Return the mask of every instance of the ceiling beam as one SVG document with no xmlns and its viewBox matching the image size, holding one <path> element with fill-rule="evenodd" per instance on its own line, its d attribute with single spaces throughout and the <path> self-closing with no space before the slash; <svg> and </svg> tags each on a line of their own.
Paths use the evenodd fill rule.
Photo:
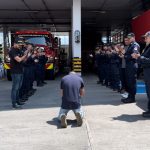
<svg viewBox="0 0 150 150">
<path fill-rule="evenodd" d="M 29 20 L 31 18 L 22 18 L 24 17 L 20 18 L 1 18 L 0 16 L 0 20 L 27 20 L 28 19 Z M 63 20 L 61 21 L 68 20 L 69 20 L 70 22 L 71 18 L 55 18 L 54 21 L 59 20 Z M 49 18 L 47 18 L 41 17 L 43 18 L 37 18 L 37 20 L 45 20 Z M 35 20 L 36 20 L 36 19 L 35 18 Z"/>
<path fill-rule="evenodd" d="M 19 24 L 17 25 L 22 24 L 31 24 L 29 25 L 36 24 L 40 24 L 38 23 L 40 22 L 27 22 L 13 21 L 15 22 L 10 21 L 6 22 L 7 21 L 0 21 L 0 24 L 11 24 L 9 25 L 14 24 L 14 25 L 17 24 L 15 25 Z M 55 25 L 71 25 L 71 22 L 55 22 Z M 53 25 L 53 23 L 47 22 L 43 22 L 45 21 L 41 22 L 40 23 L 41 24 Z"/>
<path fill-rule="evenodd" d="M 45 1 L 46 0 L 42 0 L 42 2 L 48 14 L 49 18 L 54 25 L 54 19 L 53 19 L 48 7 Z M 55 24 L 54 27 L 56 30 Z"/>
<path fill-rule="evenodd" d="M 8 11 L 13 12 L 32 12 L 30 13 L 34 12 L 32 13 L 37 12 L 37 13 L 40 12 L 50 12 L 48 13 L 53 12 L 66 12 L 70 13 L 71 11 L 71 9 L 54 9 L 56 10 L 52 9 L 45 9 L 47 10 L 43 9 L 45 10 L 41 9 L 0 9 L 1 12 L 5 11 L 10 12 Z M 126 12 L 132 10 L 129 8 L 127 9 L 107 9 L 103 10 L 104 11 L 109 12 L 119 12 L 117 11 L 122 12 Z M 98 9 L 82 9 L 82 12 L 90 12 L 97 13 L 102 11 L 102 10 Z M 51 16 L 50 17 L 51 19 Z"/>
<path fill-rule="evenodd" d="M 27 4 L 25 0 L 22 0 L 22 2 L 28 10 L 32 10 L 31 9 L 28 4 Z M 34 19 L 31 14 L 28 14 L 31 19 L 34 20 Z"/>
<path fill-rule="evenodd" d="M 142 9 L 145 11 L 149 9 L 150 7 L 150 1 L 142 0 L 141 1 L 142 5 Z"/>
<path fill-rule="evenodd" d="M 49 11 L 56 12 L 63 12 L 61 11 L 67 12 L 71 12 L 71 9 L 48 9 L 48 7 L 45 11 L 45 9 L 10 9 L 6 8 L 8 9 L 0 9 L 0 11 L 13 11 L 26 12 L 26 11 L 29 12 L 33 12 L 31 11 L 36 12 L 45 12 Z"/>
<path fill-rule="evenodd" d="M 103 2 L 99 9 L 100 10 L 102 11 L 104 7 L 108 0 L 103 0 Z"/>
</svg>

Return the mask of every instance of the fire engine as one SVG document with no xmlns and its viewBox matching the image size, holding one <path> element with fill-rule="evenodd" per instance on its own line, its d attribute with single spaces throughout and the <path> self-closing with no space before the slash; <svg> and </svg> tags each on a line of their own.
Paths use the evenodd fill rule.
<svg viewBox="0 0 150 150">
<path fill-rule="evenodd" d="M 26 30 L 22 31 L 18 31 L 14 34 L 13 35 L 11 39 L 12 39 L 12 44 L 13 46 L 13 41 L 21 37 L 22 38 L 28 43 L 32 43 L 34 46 L 39 47 L 45 50 L 45 54 L 48 58 L 48 60 L 45 66 L 46 76 L 47 79 L 55 79 L 55 77 L 59 70 L 59 50 L 60 46 L 58 42 L 59 42 L 58 38 L 54 38 L 52 34 L 50 32 L 46 31 L 33 31 Z M 4 66 L 7 71 L 7 79 L 10 80 L 11 80 L 11 76 L 10 71 L 11 67 L 10 66 L 10 59 L 8 54 L 9 50 L 5 50 L 5 55 L 4 62 L 5 60 Z"/>
</svg>

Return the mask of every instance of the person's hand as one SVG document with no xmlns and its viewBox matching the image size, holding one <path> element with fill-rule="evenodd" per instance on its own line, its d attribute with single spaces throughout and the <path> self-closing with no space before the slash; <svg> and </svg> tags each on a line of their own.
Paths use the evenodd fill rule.
<svg viewBox="0 0 150 150">
<path fill-rule="evenodd" d="M 140 54 L 136 54 L 136 55 L 138 59 L 141 55 Z"/>
<path fill-rule="evenodd" d="M 122 49 L 122 54 L 125 54 L 125 49 Z"/>
<path fill-rule="evenodd" d="M 37 59 L 35 59 L 34 62 L 37 63 L 40 61 Z"/>
<path fill-rule="evenodd" d="M 124 55 L 122 54 L 118 56 L 121 58 L 124 58 Z"/>
<path fill-rule="evenodd" d="M 132 58 L 136 59 L 135 58 L 135 54 L 133 54 L 135 53 L 131 54 Z"/>
<path fill-rule="evenodd" d="M 32 56 L 31 55 L 31 53 L 28 53 L 28 57 Z"/>
<path fill-rule="evenodd" d="M 140 56 L 140 54 L 133 53 L 131 56 L 133 57 L 131 58 L 138 59 Z"/>
<path fill-rule="evenodd" d="M 24 53 L 24 55 L 26 55 L 27 56 L 29 52 L 27 49 Z"/>
<path fill-rule="evenodd" d="M 36 55 L 34 54 L 33 53 L 31 57 L 34 58 L 35 58 Z"/>
<path fill-rule="evenodd" d="M 109 55 L 110 53 L 110 51 L 108 51 L 105 53 Z"/>
<path fill-rule="evenodd" d="M 114 49 L 118 49 L 117 44 L 116 46 L 115 44 Z"/>
</svg>

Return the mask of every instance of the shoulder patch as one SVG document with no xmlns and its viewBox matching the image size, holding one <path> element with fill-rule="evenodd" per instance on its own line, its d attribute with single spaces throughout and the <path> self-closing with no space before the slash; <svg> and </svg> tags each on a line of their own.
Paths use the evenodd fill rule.
<svg viewBox="0 0 150 150">
<path fill-rule="evenodd" d="M 138 47 L 136 45 L 134 48 L 135 51 L 138 51 Z"/>
</svg>

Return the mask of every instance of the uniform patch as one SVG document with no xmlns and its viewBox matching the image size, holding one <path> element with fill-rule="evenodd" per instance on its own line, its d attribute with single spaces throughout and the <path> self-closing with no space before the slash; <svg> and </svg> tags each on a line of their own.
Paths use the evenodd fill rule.
<svg viewBox="0 0 150 150">
<path fill-rule="evenodd" d="M 134 47 L 134 50 L 137 51 L 138 49 L 138 47 Z"/>
</svg>

